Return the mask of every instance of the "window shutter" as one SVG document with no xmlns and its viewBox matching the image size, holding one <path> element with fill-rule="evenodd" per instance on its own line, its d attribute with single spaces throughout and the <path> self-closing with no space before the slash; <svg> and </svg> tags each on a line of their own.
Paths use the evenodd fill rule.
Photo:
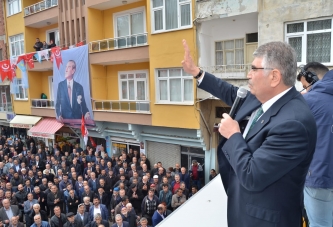
<svg viewBox="0 0 333 227">
<path fill-rule="evenodd" d="M 162 162 L 163 167 L 167 170 L 168 167 L 174 167 L 176 163 L 180 163 L 181 161 L 181 156 L 180 145 L 173 144 L 161 143 L 149 141 L 147 141 L 147 157 L 149 160 L 151 164 L 151 168 L 153 168 L 153 165 L 158 162 Z"/>
</svg>

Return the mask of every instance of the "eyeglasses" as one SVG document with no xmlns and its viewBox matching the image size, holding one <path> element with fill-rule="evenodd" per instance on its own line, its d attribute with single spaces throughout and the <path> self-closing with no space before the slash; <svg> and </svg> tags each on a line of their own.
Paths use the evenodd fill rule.
<svg viewBox="0 0 333 227">
<path fill-rule="evenodd" d="M 273 68 L 258 68 L 254 66 L 251 66 L 251 71 L 256 71 L 261 69 L 264 70 L 273 70 Z"/>
</svg>

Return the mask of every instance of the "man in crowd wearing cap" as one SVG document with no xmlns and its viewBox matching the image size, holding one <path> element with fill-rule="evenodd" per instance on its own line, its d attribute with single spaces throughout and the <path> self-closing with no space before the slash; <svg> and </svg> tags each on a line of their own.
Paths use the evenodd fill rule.
<svg viewBox="0 0 333 227">
<path fill-rule="evenodd" d="M 77 213 L 75 217 L 76 222 L 81 221 L 84 227 L 85 226 L 90 222 L 89 216 L 89 213 L 87 212 L 85 212 L 85 207 L 84 203 L 82 203 L 78 205 Z"/>
<path fill-rule="evenodd" d="M 65 223 L 63 227 L 83 227 L 83 225 L 81 221 L 79 221 L 75 220 L 75 216 L 73 212 L 68 212 L 66 216 L 68 221 Z"/>
<path fill-rule="evenodd" d="M 117 187 L 115 188 L 114 188 L 112 197 L 111 198 L 109 207 L 111 212 L 111 219 L 109 220 L 113 221 L 114 220 L 115 212 L 115 208 L 121 201 L 121 197 L 119 195 L 119 188 Z"/>
<path fill-rule="evenodd" d="M 129 223 L 125 221 L 123 221 L 123 219 L 121 215 L 119 214 L 117 214 L 115 218 L 116 221 L 117 222 L 113 224 L 112 227 L 129 227 Z"/>
<path fill-rule="evenodd" d="M 50 226 L 53 227 L 64 227 L 65 223 L 67 222 L 66 215 L 62 213 L 61 214 L 61 210 L 59 206 L 55 206 L 54 209 L 54 215 L 51 217 L 50 222 Z"/>
<path fill-rule="evenodd" d="M 90 221 L 93 221 L 94 217 L 95 214 L 100 213 L 102 217 L 103 220 L 107 220 L 109 219 L 109 215 L 108 210 L 105 205 L 101 204 L 100 205 L 100 200 L 98 196 L 95 196 L 93 200 L 93 206 L 89 208 L 91 209 L 89 211 Z"/>
<path fill-rule="evenodd" d="M 38 214 L 34 216 L 34 224 L 30 226 L 33 227 L 50 227 L 49 223 L 46 221 L 42 221 L 42 219 L 40 215 Z"/>
</svg>

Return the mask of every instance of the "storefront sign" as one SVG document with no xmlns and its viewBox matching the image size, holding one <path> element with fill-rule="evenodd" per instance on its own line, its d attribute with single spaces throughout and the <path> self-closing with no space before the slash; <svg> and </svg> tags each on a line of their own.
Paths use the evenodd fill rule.
<svg viewBox="0 0 333 227">
<path fill-rule="evenodd" d="M 28 134 L 28 135 L 34 137 L 38 137 L 50 139 L 54 139 L 54 134 L 45 133 L 41 132 L 31 132 L 29 129 Z"/>
<path fill-rule="evenodd" d="M 33 125 L 26 124 L 12 123 L 11 122 L 10 127 L 19 128 L 26 128 L 30 129 L 32 126 Z"/>
<path fill-rule="evenodd" d="M 127 149 L 125 148 L 127 148 L 127 145 L 125 144 L 116 143 L 112 143 L 113 148 L 114 147 Z"/>
</svg>

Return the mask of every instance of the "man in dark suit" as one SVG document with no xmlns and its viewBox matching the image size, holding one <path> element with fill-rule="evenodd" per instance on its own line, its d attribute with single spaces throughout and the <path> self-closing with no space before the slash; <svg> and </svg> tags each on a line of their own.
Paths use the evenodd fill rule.
<svg viewBox="0 0 333 227">
<path fill-rule="evenodd" d="M 51 216 L 53 216 L 54 212 L 53 214 L 54 208 L 55 206 L 59 206 L 62 212 L 62 209 L 65 213 L 65 210 L 63 206 L 64 202 L 64 196 L 62 191 L 58 190 L 57 186 L 56 185 L 52 185 L 51 189 L 51 193 L 48 193 L 47 196 L 47 205 L 48 207 L 51 211 Z"/>
<path fill-rule="evenodd" d="M 248 74 L 250 93 L 245 98 L 235 117 L 224 113 L 219 129 L 220 134 L 224 137 L 217 148 L 219 168 L 225 190 L 228 196 L 228 226 L 267 227 L 271 226 L 288 227 L 301 226 L 303 197 L 303 191 L 306 175 L 313 155 L 316 142 L 316 125 L 313 117 L 301 94 L 293 87 L 295 83 L 297 64 L 295 52 L 291 46 L 282 42 L 272 42 L 260 46 L 254 53 L 254 59 L 251 70 Z M 185 56 L 182 64 L 185 71 L 198 79 L 199 88 L 209 92 L 231 106 L 235 100 L 238 88 L 197 68 L 192 60 L 187 43 L 183 39 L 183 44 L 185 51 Z M 250 119 L 242 134 L 239 123 L 243 120 L 250 115 Z"/>
<path fill-rule="evenodd" d="M 112 227 L 120 227 L 118 226 L 125 227 L 129 227 L 129 223 L 125 221 L 123 221 L 122 216 L 119 214 L 118 213 L 115 217 L 116 223 L 113 224 Z"/>
<path fill-rule="evenodd" d="M 0 210 L 0 220 L 5 224 L 3 225 L 8 226 L 12 217 L 14 217 L 19 218 L 20 214 L 20 211 L 17 205 L 10 205 L 10 201 L 8 199 L 4 199 L 2 202 L 3 206 Z M 10 216 L 9 218 L 6 211 L 8 211 L 11 210 L 12 214 L 11 218 Z"/>
<path fill-rule="evenodd" d="M 56 109 L 57 118 L 61 121 L 64 119 L 81 119 L 82 115 L 87 119 L 91 117 L 85 101 L 84 92 L 82 85 L 74 81 L 73 78 L 76 71 L 76 64 L 74 60 L 69 60 L 66 66 L 65 73 L 65 77 L 66 79 L 59 83 L 57 92 Z"/>
<path fill-rule="evenodd" d="M 157 226 L 160 222 L 164 220 L 164 217 L 165 219 L 163 212 L 164 214 L 164 206 L 165 205 L 162 204 L 158 205 L 157 209 L 154 213 L 152 217 L 152 219 L 153 227 Z"/>
<path fill-rule="evenodd" d="M 85 212 L 85 207 L 84 203 L 78 205 L 78 210 L 76 211 L 78 211 L 75 217 L 76 222 L 77 221 L 81 221 L 83 224 L 83 226 L 85 226 L 90 222 L 89 217 L 89 213 L 87 212 Z"/>
</svg>

